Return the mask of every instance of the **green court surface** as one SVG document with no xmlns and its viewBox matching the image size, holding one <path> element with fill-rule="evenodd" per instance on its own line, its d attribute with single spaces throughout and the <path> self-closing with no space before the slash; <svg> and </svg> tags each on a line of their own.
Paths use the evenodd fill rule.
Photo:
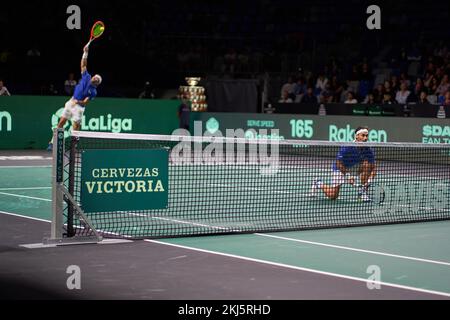
<svg viewBox="0 0 450 320">
<path fill-rule="evenodd" d="M 264 231 L 302 229 L 322 227 L 376 224 L 400 221 L 429 220 L 450 216 L 450 181 L 442 178 L 418 178 L 411 175 L 403 175 L 385 174 L 379 178 L 383 189 L 384 201 L 366 203 L 359 201 L 357 188 L 349 185 L 342 186 L 339 198 L 332 202 L 320 193 L 315 197 L 310 197 L 311 185 L 314 178 L 321 178 L 326 181 L 330 172 L 325 170 L 297 167 L 282 167 L 275 172 L 267 173 L 267 168 L 259 166 L 214 165 L 199 165 L 183 166 L 171 165 L 169 173 L 169 208 L 148 211 L 101 213 L 91 213 L 87 215 L 102 231 L 134 237 L 153 237 L 234 232 L 236 230 L 252 232 L 259 230 Z"/>
<path fill-rule="evenodd" d="M 358 280 L 364 287 L 375 267 L 380 273 L 381 291 L 384 285 L 400 287 L 450 297 L 450 221 L 435 221 L 433 222 L 315 230 L 282 232 L 173 238 L 160 240 L 148 240 L 191 249 L 211 252 L 217 254 L 269 264 Z M 32 218 L 51 220 L 51 167 L 0 167 L 0 214 L 14 214 Z M 268 205 L 269 201 L 268 196 L 274 191 L 267 187 L 262 193 L 262 198 L 252 198 L 256 207 L 254 214 L 258 214 L 258 208 L 266 207 L 265 212 L 272 210 Z M 296 194 L 308 191 L 300 186 L 298 190 L 290 188 L 292 193 L 280 193 L 277 198 L 277 203 L 288 201 Z M 337 203 L 331 203 L 324 199 L 316 199 L 317 205 L 316 209 L 324 208 L 324 213 Z M 225 190 L 227 182 L 217 182 L 219 190 Z M 297 177 L 291 175 L 285 177 L 285 181 L 295 182 Z M 42 231 L 43 235 L 49 233 L 50 226 Z M 210 224 L 224 221 L 211 219 Z M 255 203 L 260 199 L 265 199 L 261 205 Z M 260 186 L 249 186 L 254 188 L 265 189 Z M 352 201 L 349 196 L 342 201 Z M 219 202 L 223 199 L 219 197 L 213 201 Z M 360 214 L 366 214 L 366 210 L 361 210 Z M 189 180 L 184 183 L 189 186 Z M 184 216 L 189 221 L 189 215 Z"/>
</svg>

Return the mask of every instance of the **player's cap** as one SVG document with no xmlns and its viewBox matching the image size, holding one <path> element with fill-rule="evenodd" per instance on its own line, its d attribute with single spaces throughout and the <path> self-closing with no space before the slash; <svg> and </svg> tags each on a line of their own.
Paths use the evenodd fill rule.
<svg viewBox="0 0 450 320">
<path fill-rule="evenodd" d="M 101 84 L 102 80 L 102 77 L 98 74 L 96 74 L 92 77 L 95 78 L 96 78 L 98 82 L 98 84 Z"/>
</svg>

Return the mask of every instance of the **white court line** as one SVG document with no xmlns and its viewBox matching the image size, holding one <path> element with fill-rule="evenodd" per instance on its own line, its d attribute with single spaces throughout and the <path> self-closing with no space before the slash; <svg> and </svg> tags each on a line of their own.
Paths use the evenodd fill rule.
<svg viewBox="0 0 450 320">
<path fill-rule="evenodd" d="M 430 290 L 407 286 L 386 282 L 378 281 L 374 281 L 367 279 L 334 273 L 317 270 L 308 268 L 273 262 L 271 261 L 230 254 L 214 251 L 191 247 L 148 239 L 144 239 L 144 241 L 154 243 L 170 246 L 196 251 L 239 259 L 249 261 L 265 264 L 286 268 L 303 271 L 324 275 L 367 283 L 375 284 L 414 291 L 431 294 L 439 295 L 447 297 L 450 297 L 450 293 Z"/>
<path fill-rule="evenodd" d="M 450 262 L 441 261 L 421 258 L 392 254 L 384 252 L 368 250 L 349 247 L 330 244 L 323 243 L 291 238 L 272 235 L 260 233 L 253 233 L 254 235 L 259 236 L 272 238 L 289 241 L 304 243 L 320 246 L 333 248 L 364 253 L 391 257 L 421 262 L 436 264 L 441 265 L 450 266 Z M 182 224 L 187 224 L 195 226 L 199 226 L 222 230 L 227 230 L 231 232 L 236 231 L 230 228 L 211 225 L 202 224 L 186 221 L 166 218 L 150 217 L 153 219 L 159 219 Z"/>
<path fill-rule="evenodd" d="M 409 260 L 429 263 L 441 265 L 450 266 L 450 262 L 448 262 L 426 259 L 413 257 L 393 254 L 383 252 L 368 250 L 361 249 L 349 247 L 316 242 L 298 239 L 278 236 L 258 233 L 254 233 L 255 235 L 265 237 L 273 238 L 283 240 L 303 243 L 332 248 L 345 250 L 365 253 L 377 255 L 387 256 L 397 258 Z"/>
<path fill-rule="evenodd" d="M 37 200 L 46 201 L 51 202 L 53 200 L 49 199 L 45 199 L 43 198 L 33 197 L 27 196 L 14 194 L 8 193 L 0 192 L 1 195 L 14 196 L 14 197 L 25 198 Z"/>
<path fill-rule="evenodd" d="M 450 297 L 450 293 L 443 292 L 412 287 L 401 285 L 385 282 L 376 281 L 333 273 L 313 269 L 283 264 L 265 260 L 257 259 L 236 255 L 229 254 L 213 251 L 191 247 L 185 246 L 162 242 L 156 240 L 144 239 L 144 241 L 149 242 L 182 248 L 190 250 L 202 252 L 234 258 L 255 262 L 277 266 L 292 269 L 314 273 L 346 279 L 358 281 L 367 283 L 376 284 L 397 288 L 426 293 Z M 16 216 L 39 221 L 48 222 L 52 221 L 41 219 L 35 218 L 7 212 L 1 210 L 0 213 L 9 215 Z"/>
<path fill-rule="evenodd" d="M 41 219 L 28 216 L 26 216 L 14 213 L 3 211 L 0 210 L 0 213 L 13 216 L 29 219 L 34 220 L 50 223 L 52 222 L 49 220 Z"/>
<path fill-rule="evenodd" d="M 6 191 L 11 190 L 9 191 L 16 190 L 37 190 L 50 189 L 53 187 L 26 187 L 22 188 L 0 188 L 0 191 Z"/>
<path fill-rule="evenodd" d="M 51 223 L 53 222 L 50 220 L 48 220 L 26 216 L 14 213 L 3 211 L 0 210 L 1 215 L 2 214 L 14 216 L 23 218 L 28 219 L 44 222 Z M 112 234 L 113 235 L 117 235 L 125 237 L 132 237 L 130 236 L 129 236 L 112 232 L 110 232 L 99 230 L 100 231 L 104 233 Z M 82 229 L 84 229 L 83 227 Z"/>
</svg>

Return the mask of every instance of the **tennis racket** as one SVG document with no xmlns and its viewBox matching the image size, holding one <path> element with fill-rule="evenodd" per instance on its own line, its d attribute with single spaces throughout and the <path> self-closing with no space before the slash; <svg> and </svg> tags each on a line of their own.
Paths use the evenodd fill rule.
<svg viewBox="0 0 450 320">
<path fill-rule="evenodd" d="M 367 201 L 378 205 L 379 205 L 383 203 L 385 199 L 385 192 L 384 187 L 376 183 L 371 183 L 367 188 L 367 195 L 371 201 Z M 363 186 L 362 184 L 354 184 L 353 186 L 357 188 L 359 192 Z"/>
<path fill-rule="evenodd" d="M 105 29 L 105 26 L 103 22 L 101 21 L 96 21 L 92 27 L 89 41 L 87 44 L 88 47 L 91 43 L 91 42 L 100 37 L 103 33 Z"/>
</svg>

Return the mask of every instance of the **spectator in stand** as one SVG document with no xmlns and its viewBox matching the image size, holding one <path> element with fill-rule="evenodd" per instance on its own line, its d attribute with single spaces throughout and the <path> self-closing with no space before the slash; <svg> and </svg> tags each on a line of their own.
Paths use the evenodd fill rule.
<svg viewBox="0 0 450 320">
<path fill-rule="evenodd" d="M 436 95 L 441 96 L 445 95 L 446 93 L 450 88 L 449 78 L 447 74 L 444 74 L 440 83 L 436 91 Z"/>
<path fill-rule="evenodd" d="M 304 79 L 301 77 L 300 76 L 297 80 L 297 82 L 295 83 L 293 92 L 295 96 L 295 102 L 297 102 L 301 101 L 302 96 L 306 93 L 307 88 Z"/>
<path fill-rule="evenodd" d="M 331 81 L 330 88 L 333 93 L 333 101 L 338 103 L 341 102 L 341 96 L 344 90 L 344 87 L 341 82 L 338 81 L 337 76 L 333 76 Z"/>
<path fill-rule="evenodd" d="M 429 77 L 428 78 L 424 80 L 424 88 L 427 92 L 428 94 L 433 95 L 437 89 L 437 82 L 434 76 L 435 75 L 429 75 Z"/>
<path fill-rule="evenodd" d="M 426 89 L 424 87 L 423 80 L 421 78 L 417 78 L 414 88 L 413 92 L 417 97 L 420 96 L 420 92 Z"/>
<path fill-rule="evenodd" d="M 437 95 L 437 104 L 444 104 L 445 100 L 445 94 L 446 93 Z"/>
<path fill-rule="evenodd" d="M 409 87 L 411 83 L 406 74 L 407 73 L 402 72 L 400 75 L 399 80 L 400 84 L 403 83 L 405 83 L 407 87 Z"/>
<path fill-rule="evenodd" d="M 435 74 L 435 78 L 436 77 L 439 84 L 442 80 L 445 74 L 444 71 L 445 70 L 441 67 L 437 67 Z"/>
<path fill-rule="evenodd" d="M 292 76 L 289 76 L 288 78 L 288 82 L 283 85 L 281 89 L 281 93 L 280 94 L 283 99 L 283 97 L 286 91 L 287 93 L 292 100 L 295 98 L 294 90 L 295 88 L 295 84 Z"/>
<path fill-rule="evenodd" d="M 383 99 L 381 103 L 384 104 L 395 104 L 396 102 L 394 98 L 393 98 L 391 93 L 389 92 L 385 92 L 383 96 Z"/>
<path fill-rule="evenodd" d="M 379 83 L 373 91 L 374 99 L 374 100 L 376 103 L 380 103 L 382 100 L 384 92 L 384 87 L 382 83 Z"/>
<path fill-rule="evenodd" d="M 324 90 L 328 82 L 328 78 L 322 73 L 320 73 L 316 82 L 316 89 L 319 93 Z"/>
<path fill-rule="evenodd" d="M 429 89 L 432 93 L 437 95 L 437 91 L 439 84 L 438 85 L 438 80 L 437 78 L 433 76 Z"/>
<path fill-rule="evenodd" d="M 317 98 L 314 94 L 313 92 L 313 88 L 308 86 L 306 94 L 302 97 L 301 102 L 302 103 L 318 103 L 318 99 Z"/>
<path fill-rule="evenodd" d="M 400 91 L 400 84 L 397 77 L 398 76 L 392 75 L 390 81 L 392 93 L 395 94 L 399 89 Z"/>
<path fill-rule="evenodd" d="M 411 91 L 407 90 L 407 86 L 406 83 L 401 83 L 399 92 L 398 90 L 395 98 L 398 104 L 405 104 L 407 103 L 407 99 L 410 94 L 410 92 Z"/>
<path fill-rule="evenodd" d="M 376 104 L 377 102 L 375 100 L 375 96 L 373 92 L 369 93 L 366 97 L 363 102 L 365 104 Z"/>
<path fill-rule="evenodd" d="M 426 91 L 421 91 L 419 97 L 418 102 L 417 100 L 417 104 L 430 104 L 430 103 L 428 99 Z"/>
<path fill-rule="evenodd" d="M 433 78 L 433 74 L 432 73 L 426 72 L 425 76 L 424 77 L 423 83 L 424 87 L 428 87 L 427 88 L 430 86 L 432 78 Z"/>
<path fill-rule="evenodd" d="M 74 78 L 74 73 L 69 73 L 68 78 L 64 83 L 64 90 L 67 95 L 72 96 L 73 96 L 74 91 L 76 84 L 77 86 L 77 82 Z"/>
<path fill-rule="evenodd" d="M 419 98 L 415 93 L 416 92 L 410 92 L 410 93 L 407 98 L 406 101 L 407 104 L 413 103 L 417 103 L 417 102 Z"/>
<path fill-rule="evenodd" d="M 428 61 L 428 63 L 425 69 L 425 74 L 427 74 L 431 75 L 435 74 L 435 65 L 434 65 L 432 57 L 430 57 Z"/>
<path fill-rule="evenodd" d="M 447 91 L 445 94 L 445 98 L 443 104 L 443 105 L 448 106 L 450 106 L 450 91 Z"/>
<path fill-rule="evenodd" d="M 391 84 L 391 82 L 387 80 L 384 83 L 384 89 L 383 96 L 386 93 L 388 93 L 392 95 L 393 94 L 393 90 Z"/>
<path fill-rule="evenodd" d="M 358 103 L 357 99 L 355 99 L 353 92 L 349 91 L 347 94 L 347 99 L 343 102 L 346 104 L 354 104 Z"/>
<path fill-rule="evenodd" d="M 11 96 L 10 92 L 8 90 L 4 85 L 3 80 L 0 79 L 0 96 Z"/>
<path fill-rule="evenodd" d="M 277 102 L 282 103 L 292 103 L 294 102 L 292 98 L 291 98 L 289 93 L 287 92 L 289 91 L 283 91 L 282 95 L 279 101 Z"/>
<path fill-rule="evenodd" d="M 357 65 L 354 65 L 353 64 L 351 73 L 347 81 L 347 83 L 349 91 L 356 92 L 358 92 L 359 88 L 360 73 L 359 73 Z"/>
<path fill-rule="evenodd" d="M 327 83 L 324 90 L 321 93 L 319 97 L 320 104 L 321 103 L 333 103 L 334 93 L 331 89 L 331 85 L 328 83 Z"/>
</svg>

